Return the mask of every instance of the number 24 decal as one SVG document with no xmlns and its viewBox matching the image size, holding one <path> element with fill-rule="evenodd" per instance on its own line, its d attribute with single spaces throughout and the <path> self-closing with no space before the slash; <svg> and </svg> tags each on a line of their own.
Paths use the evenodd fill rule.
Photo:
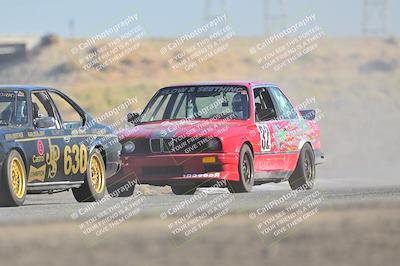
<svg viewBox="0 0 400 266">
<path fill-rule="evenodd" d="M 88 156 L 88 152 L 86 147 L 83 143 L 79 146 L 75 144 L 71 146 L 66 146 L 64 150 L 64 174 L 67 175 L 80 173 L 82 174 L 86 172 Z"/>
</svg>

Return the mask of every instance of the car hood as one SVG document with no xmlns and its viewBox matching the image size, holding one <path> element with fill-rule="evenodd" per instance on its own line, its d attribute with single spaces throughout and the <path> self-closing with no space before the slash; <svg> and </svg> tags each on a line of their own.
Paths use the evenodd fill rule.
<svg viewBox="0 0 400 266">
<path fill-rule="evenodd" d="M 119 132 L 118 135 L 120 139 L 139 138 L 170 138 L 182 136 L 182 137 L 201 136 L 207 137 L 210 136 L 222 136 L 226 134 L 232 135 L 232 129 L 242 127 L 246 125 L 246 121 L 238 120 L 179 120 L 173 121 L 152 122 L 141 124 Z"/>
</svg>

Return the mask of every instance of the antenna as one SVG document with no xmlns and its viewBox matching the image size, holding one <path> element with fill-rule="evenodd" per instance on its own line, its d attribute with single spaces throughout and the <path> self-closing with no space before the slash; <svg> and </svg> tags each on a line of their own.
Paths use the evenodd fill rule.
<svg viewBox="0 0 400 266">
<path fill-rule="evenodd" d="M 274 33 L 283 29 L 286 27 L 287 12 L 286 9 L 285 0 L 263 0 L 264 21 L 265 33 L 268 34 Z"/>
<path fill-rule="evenodd" d="M 362 33 L 366 36 L 383 36 L 387 34 L 387 0 L 364 0 L 363 3 L 362 29 Z"/>
</svg>

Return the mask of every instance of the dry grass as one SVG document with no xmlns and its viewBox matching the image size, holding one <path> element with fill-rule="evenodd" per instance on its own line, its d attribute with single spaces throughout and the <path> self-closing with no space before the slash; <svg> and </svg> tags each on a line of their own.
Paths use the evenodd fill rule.
<svg viewBox="0 0 400 266">
<path fill-rule="evenodd" d="M 43 265 L 74 265 L 128 265 L 134 263 L 140 265 L 239 265 L 247 264 L 254 265 L 360 265 L 398 265 L 400 243 L 398 226 L 400 219 L 398 207 L 392 209 L 377 209 L 342 211 L 323 211 L 308 220 L 306 224 L 295 229 L 286 238 L 274 243 L 266 243 L 257 238 L 255 226 L 246 215 L 229 216 L 216 221 L 203 230 L 194 238 L 178 246 L 174 245 L 171 239 L 167 221 L 163 222 L 158 218 L 135 219 L 116 228 L 100 237 L 92 236 L 84 236 L 76 223 L 62 224 L 30 225 L 3 227 L 0 233 L 0 254 L 4 264 L 22 265 L 39 263 Z M 23 250 L 23 255 L 15 256 L 15 249 Z M 43 257 L 43 250 L 48 251 Z"/>
<path fill-rule="evenodd" d="M 229 49 L 189 72 L 172 69 L 167 62 L 168 58 L 161 55 L 158 50 L 172 40 L 161 40 L 151 39 L 143 40 L 139 49 L 103 71 L 90 70 L 86 71 L 79 67 L 79 57 L 72 54 L 70 50 L 83 40 L 62 40 L 56 44 L 39 51 L 25 62 L 2 68 L 0 72 L 0 83 L 32 83 L 48 85 L 62 88 L 94 115 L 99 115 L 133 97 L 137 97 L 138 102 L 131 109 L 143 108 L 153 93 L 160 87 L 173 83 L 210 80 L 260 80 L 280 84 L 295 102 L 299 103 L 315 95 L 317 102 L 315 106 L 321 109 L 324 115 L 320 123 L 322 131 L 322 145 L 329 159 L 321 174 L 328 177 L 342 177 L 351 176 L 361 178 L 396 177 L 395 165 L 399 159 L 397 145 L 392 145 L 398 137 L 399 128 L 393 121 L 399 121 L 400 104 L 400 45 L 398 40 L 342 38 L 326 38 L 318 41 L 318 48 L 278 72 L 262 70 L 256 63 L 257 58 L 250 55 L 248 50 L 262 39 L 234 39 L 229 42 Z M 121 117 L 126 115 L 121 112 Z"/>
<path fill-rule="evenodd" d="M 0 76 L 0 83 L 35 83 L 46 84 L 63 88 L 79 99 L 80 103 L 96 114 L 106 111 L 130 96 L 137 96 L 142 99 L 138 103 L 142 108 L 153 92 L 161 86 L 173 83 L 208 80 L 260 80 L 278 83 L 288 90 L 294 100 L 302 100 L 305 95 L 316 95 L 321 100 L 328 101 L 331 96 L 336 93 L 342 93 L 357 98 L 359 94 L 366 93 L 372 97 L 394 98 L 399 96 L 399 90 L 395 89 L 400 84 L 400 45 L 395 41 L 388 41 L 376 39 L 325 39 L 318 42 L 319 47 L 310 54 L 305 56 L 278 72 L 262 70 L 256 63 L 257 58 L 250 55 L 248 50 L 262 39 L 235 39 L 229 42 L 229 48 L 220 55 L 207 61 L 190 71 L 172 69 L 167 62 L 168 58 L 161 55 L 159 51 L 170 40 L 144 40 L 137 51 L 121 59 L 119 63 L 113 65 L 104 71 L 84 70 L 79 67 L 80 56 L 72 55 L 70 50 L 83 40 L 61 41 L 55 45 L 42 49 L 36 56 L 32 56 L 28 62 L 12 66 L 2 70 Z M 393 64 L 392 70 L 383 71 L 378 67 L 374 70 L 374 63 L 378 60 L 385 64 Z M 363 67 L 368 67 L 369 71 L 362 71 Z"/>
</svg>

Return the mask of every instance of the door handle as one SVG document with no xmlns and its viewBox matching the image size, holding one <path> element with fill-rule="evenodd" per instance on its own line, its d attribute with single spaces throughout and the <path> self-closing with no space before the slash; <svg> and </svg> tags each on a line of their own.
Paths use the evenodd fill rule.
<svg viewBox="0 0 400 266">
<path fill-rule="evenodd" d="M 68 143 L 69 141 L 70 143 L 71 137 L 67 136 L 65 138 L 64 136 L 64 141 Z"/>
</svg>

